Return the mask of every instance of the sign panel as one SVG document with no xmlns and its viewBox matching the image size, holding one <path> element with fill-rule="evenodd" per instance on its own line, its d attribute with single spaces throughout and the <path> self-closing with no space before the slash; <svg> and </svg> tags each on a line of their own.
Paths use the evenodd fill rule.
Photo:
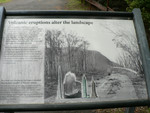
<svg viewBox="0 0 150 113">
<path fill-rule="evenodd" d="M 36 28 L 35 26 L 30 26 L 26 24 L 22 25 L 18 23 L 17 22 L 16 24 L 14 20 L 7 20 L 6 18 L 5 25 L 3 35 L 2 47 L 1 56 L 1 75 L 0 92 L 1 90 L 0 97 L 1 99 L 0 103 L 3 104 L 8 104 L 37 103 L 44 103 L 44 67 L 45 41 L 43 37 L 44 35 L 40 28 Z"/>
<path fill-rule="evenodd" d="M 66 18 L 62 19 L 54 18 L 40 18 L 26 18 L 20 19 L 6 18 L 5 20 L 2 44 L 1 58 L 0 63 L 1 63 L 0 72 L 0 104 L 24 104 L 65 103 L 95 102 L 119 101 L 134 100 L 144 100 L 148 99 L 147 89 L 145 79 L 144 71 L 135 29 L 134 26 L 133 20 L 121 19 L 81 19 L 77 18 L 72 19 Z"/>
</svg>

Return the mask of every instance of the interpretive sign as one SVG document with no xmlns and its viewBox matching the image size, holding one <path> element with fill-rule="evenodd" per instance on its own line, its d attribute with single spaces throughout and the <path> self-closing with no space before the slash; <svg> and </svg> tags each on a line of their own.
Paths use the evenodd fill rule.
<svg viewBox="0 0 150 113">
<path fill-rule="evenodd" d="M 65 110 L 68 104 L 72 105 L 85 104 L 100 103 L 100 107 L 105 103 L 131 103 L 143 101 L 145 106 L 149 99 L 148 85 L 146 81 L 148 78 L 148 74 L 147 69 L 144 68 L 149 66 L 144 63 L 146 59 L 143 58 L 142 47 L 139 45 L 140 41 L 137 31 L 134 18 L 132 13 L 125 17 L 111 18 L 107 17 L 107 15 L 103 16 L 93 16 L 94 13 L 89 13 L 90 15 L 86 18 L 75 13 L 73 16 L 63 17 L 59 18 L 59 14 L 54 17 L 51 14 L 47 16 L 38 16 L 43 13 L 35 13 L 33 18 L 30 12 L 21 13 L 17 12 L 6 12 L 6 17 L 4 20 L 4 24 L 2 38 L 0 64 L 0 105 L 18 105 L 23 104 L 42 105 L 57 105 L 61 108 L 61 104 L 66 104 Z M 102 13 L 96 12 L 97 15 Z M 17 106 L 13 108 L 17 108 Z"/>
</svg>

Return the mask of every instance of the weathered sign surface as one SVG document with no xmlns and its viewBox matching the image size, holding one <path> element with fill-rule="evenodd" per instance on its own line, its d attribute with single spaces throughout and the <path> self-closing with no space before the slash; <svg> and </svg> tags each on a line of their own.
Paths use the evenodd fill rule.
<svg viewBox="0 0 150 113">
<path fill-rule="evenodd" d="M 53 19 L 30 18 L 18 19 L 13 19 L 9 18 L 5 19 L 0 64 L 0 104 L 26 104 L 59 103 L 89 102 L 121 101 L 124 100 L 137 100 L 148 99 L 147 91 L 144 73 L 135 31 L 133 20 L 117 19 Z"/>
</svg>

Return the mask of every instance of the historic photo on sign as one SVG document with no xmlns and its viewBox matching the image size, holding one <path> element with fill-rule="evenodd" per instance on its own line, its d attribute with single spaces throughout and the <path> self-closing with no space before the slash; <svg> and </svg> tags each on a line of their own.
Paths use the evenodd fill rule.
<svg viewBox="0 0 150 113">
<path fill-rule="evenodd" d="M 75 102 L 84 101 L 88 102 L 92 101 L 107 101 L 120 100 L 139 99 L 143 99 L 147 98 L 147 93 L 144 75 L 140 54 L 135 31 L 134 25 L 132 20 L 107 20 L 99 19 L 101 20 L 79 19 L 58 20 L 54 21 L 56 25 L 51 25 L 53 27 L 45 31 L 45 102 Z M 59 22 L 59 24 L 56 23 Z"/>
<path fill-rule="evenodd" d="M 34 19 L 27 18 L 23 19 L 5 19 L 5 24 L 3 36 L 0 66 L 1 64 L 0 73 L 0 104 L 32 104 L 45 103 L 57 103 L 88 102 L 118 101 L 123 100 L 134 100 L 147 99 L 148 97 L 143 67 L 136 35 L 133 20 L 98 19 L 42 19 L 38 18 Z"/>
</svg>

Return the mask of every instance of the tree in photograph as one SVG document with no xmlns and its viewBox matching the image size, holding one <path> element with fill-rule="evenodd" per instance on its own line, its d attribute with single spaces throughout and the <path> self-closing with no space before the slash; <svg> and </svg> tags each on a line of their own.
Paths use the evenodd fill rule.
<svg viewBox="0 0 150 113">
<path fill-rule="evenodd" d="M 114 37 L 113 41 L 116 45 L 117 47 L 122 49 L 123 51 L 123 52 L 118 59 L 118 63 L 123 66 L 127 68 L 129 68 L 135 70 L 135 71 L 141 73 L 142 75 L 143 71 L 142 64 L 140 56 L 139 48 L 138 46 L 136 37 L 130 32 L 123 31 L 119 31 L 121 32 L 115 33 L 115 39 Z"/>
<path fill-rule="evenodd" d="M 80 45 L 78 44 L 82 41 L 74 34 L 70 33 L 70 34 L 65 35 L 66 44 L 68 52 L 68 56 L 69 68 L 72 69 L 70 68 L 74 66 L 74 61 L 76 60 L 75 55 L 75 54 L 78 50 Z"/>
<path fill-rule="evenodd" d="M 116 47 L 122 49 L 122 53 L 120 53 L 120 55 L 117 59 L 117 63 L 126 68 L 129 68 L 141 74 L 143 74 L 143 70 L 142 63 L 140 55 L 139 48 L 137 43 L 137 39 L 135 35 L 133 34 L 135 33 L 133 33 L 128 30 L 121 29 L 118 31 L 116 31 L 106 26 L 105 27 L 106 29 L 110 31 L 110 32 L 114 34 L 114 38 L 112 40 L 116 45 Z"/>
<path fill-rule="evenodd" d="M 73 71 L 79 72 L 81 69 L 82 71 L 85 70 L 85 63 L 83 63 L 87 61 L 85 61 L 86 59 L 86 53 L 88 42 L 83 40 L 80 36 L 76 36 L 78 35 L 71 33 L 67 33 L 69 34 L 65 34 L 64 37 L 67 49 L 68 58 L 69 68 L 71 70 L 75 70 Z"/>
<path fill-rule="evenodd" d="M 46 50 L 45 53 L 46 51 L 45 55 L 46 53 L 45 58 L 45 62 L 47 71 L 45 71 L 49 73 L 46 74 L 50 75 L 50 73 L 55 76 L 57 74 L 58 66 L 59 66 L 61 62 L 61 58 L 60 58 L 62 55 L 62 50 L 61 50 L 63 46 L 64 42 L 63 41 L 60 37 L 61 35 L 61 31 L 55 30 L 51 30 L 53 31 L 48 30 L 45 35 L 45 43 L 46 47 L 45 45 Z M 50 70 L 52 72 L 49 72 Z M 52 75 L 51 77 L 53 77 Z"/>
<path fill-rule="evenodd" d="M 118 47 L 122 48 L 124 51 L 124 52 L 120 58 L 122 59 L 121 62 L 122 60 L 124 64 L 123 65 L 128 68 L 130 68 L 142 74 L 143 72 L 142 63 L 141 61 L 139 49 L 137 43 L 136 37 L 131 34 L 123 33 L 122 32 L 123 37 L 122 38 L 122 42 L 117 39 L 114 39 L 114 41 Z"/>
<path fill-rule="evenodd" d="M 47 71 L 46 71 L 49 76 L 51 73 L 52 78 L 56 76 L 59 64 L 62 68 L 62 72 L 66 72 L 64 74 L 68 71 L 73 71 L 78 72 L 87 70 L 86 69 L 86 61 L 87 57 L 86 52 L 89 44 L 88 42 L 83 40 L 83 38 L 74 33 L 70 32 L 68 33 L 64 31 L 52 30 L 47 30 L 45 37 L 46 37 L 45 46 L 46 44 L 46 57 L 45 59 L 46 63 Z M 51 72 L 48 71 L 51 70 Z"/>
<path fill-rule="evenodd" d="M 83 63 L 83 68 L 84 72 L 86 72 L 87 66 L 87 49 L 89 45 L 90 44 L 86 41 L 83 41 L 83 52 L 82 50 L 83 57 L 83 59 L 82 63 L 83 61 L 82 65 Z"/>
</svg>

